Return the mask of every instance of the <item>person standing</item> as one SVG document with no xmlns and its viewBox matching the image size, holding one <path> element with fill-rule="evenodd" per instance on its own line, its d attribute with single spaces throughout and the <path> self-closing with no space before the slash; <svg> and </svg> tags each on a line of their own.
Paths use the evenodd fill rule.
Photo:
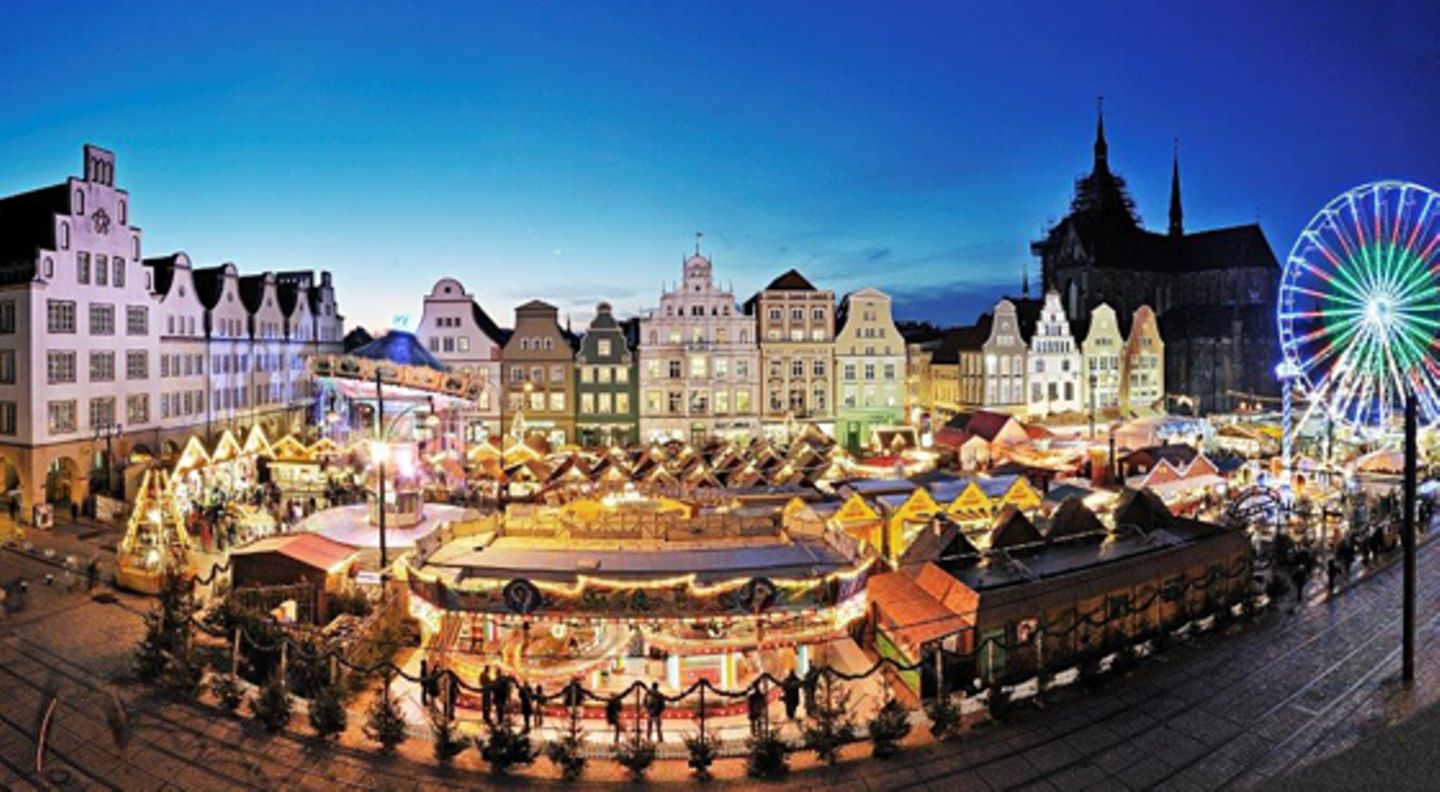
<svg viewBox="0 0 1440 792">
<path fill-rule="evenodd" d="M 782 683 L 782 694 L 785 712 L 787 720 L 793 721 L 797 720 L 797 712 L 801 695 L 802 684 L 792 668 Z"/>
<path fill-rule="evenodd" d="M 1333 555 L 1327 562 L 1327 592 L 1332 595 L 1335 593 L 1336 585 L 1340 570 L 1340 565 L 1338 560 Z"/>
<path fill-rule="evenodd" d="M 646 701 L 646 708 L 648 716 L 647 739 L 653 731 L 655 742 L 663 742 L 663 716 L 666 706 L 666 700 L 659 688 L 658 682 L 653 681 Z"/>
<path fill-rule="evenodd" d="M 420 662 L 420 666 L 419 671 L 422 705 L 428 705 L 430 700 L 429 696 L 431 683 L 428 663 L 426 659 L 422 658 Z"/>
<path fill-rule="evenodd" d="M 542 684 L 537 683 L 534 687 L 533 693 L 534 721 L 537 728 L 543 727 L 544 716 L 543 707 L 545 701 L 545 697 Z"/>
<path fill-rule="evenodd" d="M 752 688 L 747 700 L 747 711 L 752 739 L 762 735 L 766 706 L 766 699 L 758 683 Z"/>
<path fill-rule="evenodd" d="M 524 733 L 529 733 L 532 726 L 532 720 L 534 709 L 534 705 L 531 688 L 526 684 L 522 682 L 519 685 L 519 704 Z"/>
<path fill-rule="evenodd" d="M 501 670 L 495 684 L 495 696 L 494 700 L 495 714 L 497 721 L 502 723 L 506 721 L 512 686 L 512 679 Z"/>
<path fill-rule="evenodd" d="M 606 723 L 612 727 L 614 736 L 614 743 L 618 745 L 621 735 L 621 714 L 623 703 L 619 695 L 610 697 L 606 703 L 605 716 Z"/>
<path fill-rule="evenodd" d="M 482 667 L 478 683 L 481 689 L 482 709 L 483 720 L 488 725 L 493 724 L 492 710 L 493 704 L 493 696 L 491 670 L 488 664 Z"/>
<path fill-rule="evenodd" d="M 803 680 L 803 686 L 805 709 L 807 717 L 815 717 L 817 713 L 817 690 L 821 673 L 816 666 L 811 666 L 807 671 Z"/>
</svg>

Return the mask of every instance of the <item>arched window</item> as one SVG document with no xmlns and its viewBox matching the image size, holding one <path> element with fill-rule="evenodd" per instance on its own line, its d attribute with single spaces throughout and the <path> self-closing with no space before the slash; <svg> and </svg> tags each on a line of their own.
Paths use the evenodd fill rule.
<svg viewBox="0 0 1440 792">
<path fill-rule="evenodd" d="M 75 189 L 74 198 L 72 209 L 73 213 L 77 215 L 83 215 L 85 212 L 85 207 L 84 192 L 79 189 Z"/>
<path fill-rule="evenodd" d="M 59 235 L 58 246 L 60 250 L 68 250 L 70 245 L 70 228 L 68 223 L 62 222 L 59 228 Z"/>
<path fill-rule="evenodd" d="M 121 200 L 118 205 L 118 210 L 119 222 L 122 226 L 127 225 L 128 221 L 127 205 L 127 201 Z"/>
</svg>

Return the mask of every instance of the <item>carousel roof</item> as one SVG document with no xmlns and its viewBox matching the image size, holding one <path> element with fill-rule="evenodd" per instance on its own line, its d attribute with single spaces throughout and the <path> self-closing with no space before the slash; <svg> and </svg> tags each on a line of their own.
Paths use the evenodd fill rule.
<svg viewBox="0 0 1440 792">
<path fill-rule="evenodd" d="M 399 330 L 392 330 L 386 334 L 355 350 L 351 354 L 356 357 L 393 363 L 399 365 L 428 367 L 441 372 L 447 371 L 448 367 L 427 351 L 414 334 Z"/>
</svg>

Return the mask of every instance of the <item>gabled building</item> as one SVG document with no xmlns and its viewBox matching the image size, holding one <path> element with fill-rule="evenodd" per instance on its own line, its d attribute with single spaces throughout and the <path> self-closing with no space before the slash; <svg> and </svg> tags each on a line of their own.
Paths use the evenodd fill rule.
<svg viewBox="0 0 1440 792">
<path fill-rule="evenodd" d="M 1164 411 L 1165 347 L 1154 312 L 1147 306 L 1143 305 L 1135 311 L 1125 346 L 1124 373 L 1121 383 L 1121 406 L 1127 410 L 1152 409 Z"/>
<path fill-rule="evenodd" d="M 0 199 L 0 483 L 17 497 L 23 518 L 33 517 L 30 507 L 47 503 L 65 505 L 104 492 L 123 498 L 123 466 L 132 454 L 177 454 L 190 435 L 208 436 L 221 423 L 246 431 L 256 425 L 275 435 L 293 428 L 311 403 L 303 367 L 293 364 L 328 339 L 338 346 L 344 330 L 327 273 L 322 275 L 323 295 L 318 302 L 313 272 L 253 275 L 248 294 L 242 294 L 240 274 L 234 265 L 198 269 L 184 253 L 143 260 L 141 229 L 132 223 L 129 192 L 116 186 L 115 154 L 88 144 L 83 151 L 83 175 L 46 188 Z M 303 289 L 293 281 L 303 276 L 310 315 L 295 309 Z M 281 303 L 293 296 L 289 311 Z"/>
<path fill-rule="evenodd" d="M 1107 304 L 1101 303 L 1090 312 L 1087 331 L 1081 347 L 1084 375 L 1081 380 L 1084 410 L 1092 410 L 1098 415 L 1115 414 L 1120 408 L 1121 383 L 1123 378 L 1122 367 L 1124 340 L 1121 334 L 1115 310 Z"/>
<path fill-rule="evenodd" d="M 1055 414 L 1077 412 L 1081 407 L 1081 359 L 1058 293 L 1052 290 L 1046 293 L 1040 312 L 1029 341 L 1028 366 L 1029 370 L 1028 387 L 1029 393 L 1025 414 L 1033 418 L 1042 418 Z"/>
<path fill-rule="evenodd" d="M 460 438 L 466 446 L 477 444 L 500 432 L 500 387 L 502 355 L 508 332 L 499 327 L 457 279 L 441 278 L 424 298 L 423 312 L 415 334 L 429 352 L 456 372 L 474 377 L 483 384 L 476 404 L 450 418 L 455 424 L 442 428 L 442 435 Z"/>
<path fill-rule="evenodd" d="M 982 345 L 984 395 L 983 406 L 988 409 L 1014 413 L 1023 413 L 1026 405 L 1026 362 L 1029 351 L 1016 301 L 1004 298 L 996 305 L 989 335 Z"/>
<path fill-rule="evenodd" d="M 577 441 L 583 447 L 628 446 L 639 441 L 638 383 L 639 377 L 637 355 L 621 323 L 615 319 L 610 302 L 601 302 L 585 335 L 581 338 L 575 364 L 577 403 L 576 425 Z"/>
<path fill-rule="evenodd" d="M 740 439 L 757 437 L 760 429 L 759 401 L 760 353 L 755 337 L 755 321 L 738 310 L 732 290 L 722 289 L 714 282 L 712 261 L 698 252 L 683 261 L 683 281 L 662 292 L 660 306 L 640 320 L 640 417 L 642 440 L 685 439 L 697 444 L 713 437 Z"/>
<path fill-rule="evenodd" d="M 905 421 L 903 406 L 906 370 L 905 344 L 893 321 L 891 297 L 877 289 L 865 288 L 845 295 L 840 303 L 834 347 L 834 402 L 836 409 L 835 438 L 845 447 L 851 449 L 871 445 L 875 430 L 900 425 Z"/>
<path fill-rule="evenodd" d="M 557 307 L 539 300 L 533 300 L 515 309 L 515 325 L 501 355 L 506 373 L 504 386 L 507 400 L 505 415 L 507 433 L 526 438 L 541 437 L 553 448 L 574 442 L 575 417 L 574 380 L 575 352 L 571 337 L 559 327 Z"/>
<path fill-rule="evenodd" d="M 796 270 L 791 269 L 774 280 L 745 303 L 745 313 L 755 319 L 763 380 L 761 410 L 762 422 L 768 433 L 780 437 L 798 422 L 818 424 L 825 431 L 833 430 L 832 377 L 835 325 L 833 292 L 819 290 Z"/>
</svg>

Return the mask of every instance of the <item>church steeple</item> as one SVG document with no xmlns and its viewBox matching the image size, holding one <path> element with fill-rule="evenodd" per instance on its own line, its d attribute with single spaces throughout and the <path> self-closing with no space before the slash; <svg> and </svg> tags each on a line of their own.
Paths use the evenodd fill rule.
<svg viewBox="0 0 1440 792">
<path fill-rule="evenodd" d="M 1174 143 L 1174 151 L 1172 165 L 1172 179 L 1170 196 L 1169 219 L 1169 235 L 1178 237 L 1184 234 L 1180 179 L 1178 160 L 1178 137 Z"/>
<path fill-rule="evenodd" d="M 1094 146 L 1094 163 L 1093 172 L 1100 173 L 1108 171 L 1108 146 L 1105 139 L 1103 115 L 1103 96 L 1097 98 L 1097 125 L 1096 140 Z"/>
</svg>

